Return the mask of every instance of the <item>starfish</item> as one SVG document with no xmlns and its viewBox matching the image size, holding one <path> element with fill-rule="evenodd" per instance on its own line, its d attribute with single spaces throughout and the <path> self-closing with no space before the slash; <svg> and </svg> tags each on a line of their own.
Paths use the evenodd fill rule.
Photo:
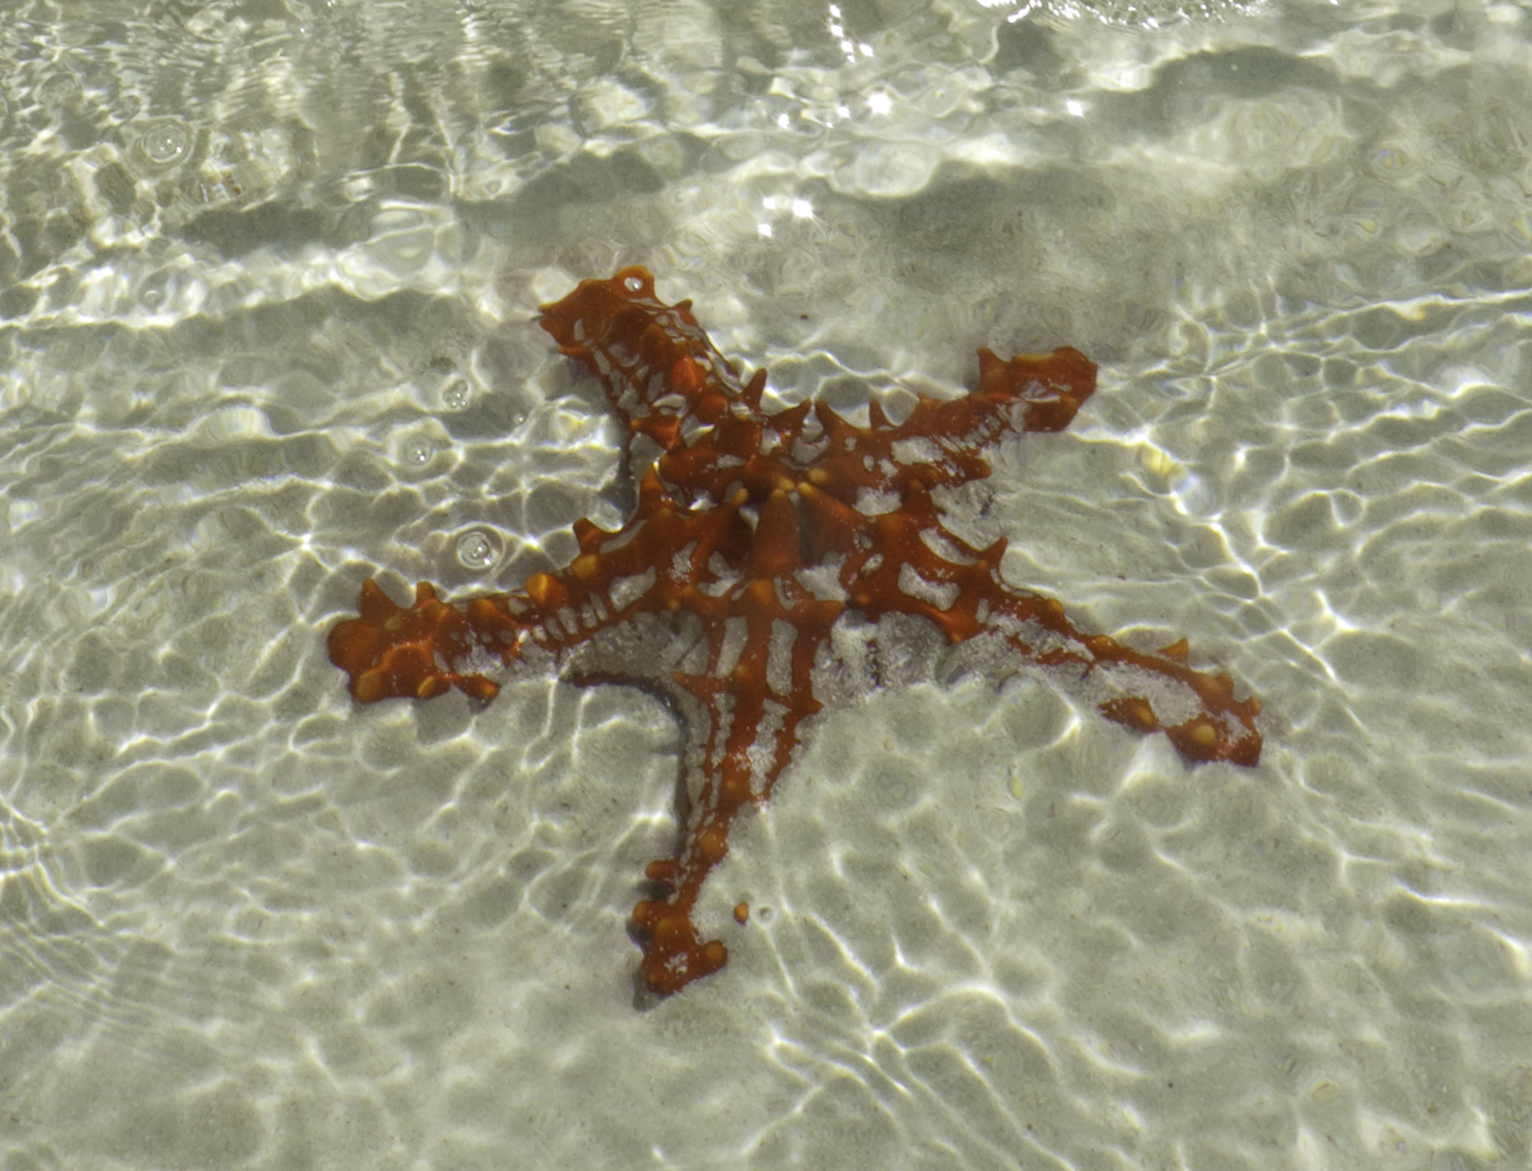
<svg viewBox="0 0 1532 1171">
<path fill-rule="evenodd" d="M 398 606 L 370 579 L 362 586 L 358 617 L 340 622 L 329 634 L 329 652 L 359 703 L 398 697 L 426 700 L 455 688 L 487 701 L 500 690 L 490 674 L 536 653 L 583 683 L 616 681 L 656 686 L 636 671 L 581 674 L 576 650 L 614 628 L 644 617 L 701 628 L 701 650 L 679 660 L 672 696 L 692 727 L 693 750 L 678 785 L 682 839 L 675 856 L 653 861 L 644 872 L 656 891 L 632 912 L 647 987 L 664 997 L 725 965 L 725 943 L 702 938 L 692 915 L 704 882 L 728 852 L 730 827 L 742 809 L 766 802 L 798 743 L 800 725 L 820 709 L 812 676 L 842 615 L 915 615 L 933 622 L 952 644 L 989 635 L 1025 658 L 1103 687 L 1102 715 L 1141 733 L 1161 731 L 1188 761 L 1255 765 L 1260 753 L 1257 698 L 1236 699 L 1231 677 L 1191 669 L 1185 639 L 1152 655 L 1076 629 L 1057 600 L 1009 587 L 999 572 L 1006 541 L 975 549 L 946 529 L 932 493 L 990 474 L 980 450 L 1009 430 L 1060 431 L 1094 390 L 1096 366 L 1072 347 L 1004 360 L 981 349 L 979 388 L 951 401 L 921 396 L 907 417 L 895 424 L 874 400 L 865 428 L 812 400 L 771 414 L 763 410 L 764 369 L 745 382 L 712 346 L 685 301 L 668 306 L 656 298 L 651 273 L 635 265 L 606 280 L 586 280 L 563 300 L 541 307 L 541 323 L 567 355 L 596 377 L 630 434 L 658 454 L 643 468 L 632 518 L 615 534 L 582 519 L 573 525 L 580 552 L 564 570 L 531 575 L 520 590 L 449 604 L 422 582 L 410 607 Z"/>
</svg>

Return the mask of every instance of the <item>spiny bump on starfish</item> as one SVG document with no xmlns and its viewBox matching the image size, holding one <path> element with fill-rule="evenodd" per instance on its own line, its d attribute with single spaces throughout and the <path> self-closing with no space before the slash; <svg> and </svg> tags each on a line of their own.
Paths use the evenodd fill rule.
<svg viewBox="0 0 1532 1171">
<path fill-rule="evenodd" d="M 723 941 L 702 939 L 692 916 L 704 882 L 728 851 L 728 831 L 741 808 L 766 801 L 798 742 L 798 726 L 822 706 L 814 694 L 815 658 L 848 605 L 874 621 L 892 613 L 925 617 L 953 643 L 996 632 L 1022 657 L 1087 676 L 1099 671 L 1119 691 L 1098 705 L 1105 717 L 1141 733 L 1162 731 L 1188 761 L 1258 762 L 1257 699 L 1236 700 L 1231 678 L 1191 670 L 1184 638 L 1153 656 L 1074 628 L 1060 602 L 1007 587 L 999 574 L 1005 541 L 974 549 L 946 529 L 931 492 L 989 475 L 981 450 L 1007 430 L 1057 431 L 1066 427 L 1095 387 L 1095 365 L 1073 348 L 1003 360 L 981 349 L 979 388 L 951 401 L 922 396 L 900 423 L 873 401 L 864 427 L 843 418 L 821 400 L 766 414 L 761 407 L 765 371 L 744 382 L 711 345 L 685 301 L 669 306 L 655 298 L 652 275 L 636 267 L 581 284 L 563 300 L 543 307 L 542 323 L 564 353 L 597 377 L 628 431 L 658 443 L 660 455 L 640 473 L 635 514 L 616 534 L 583 519 L 573 526 L 580 552 L 565 570 L 529 576 L 521 591 L 448 605 L 422 582 L 411 607 L 396 606 L 372 580 L 363 585 L 359 617 L 339 623 L 328 636 L 331 659 L 350 676 L 350 693 L 361 703 L 397 696 L 425 700 L 455 688 L 485 700 L 499 691 L 484 668 L 517 660 L 531 643 L 557 658 L 642 615 L 691 615 L 702 629 L 706 666 L 670 672 L 668 679 L 692 705 L 701 757 L 694 801 L 680 784 L 683 841 L 675 857 L 653 861 L 645 872 L 657 893 L 634 907 L 633 920 L 644 940 L 643 977 L 654 992 L 666 996 L 727 962 Z M 1200 710 L 1175 725 L 1163 722 L 1140 678 L 1155 675 L 1195 697 Z M 611 681 L 610 673 L 584 673 L 575 682 Z M 656 679 L 617 677 L 646 686 Z"/>
</svg>

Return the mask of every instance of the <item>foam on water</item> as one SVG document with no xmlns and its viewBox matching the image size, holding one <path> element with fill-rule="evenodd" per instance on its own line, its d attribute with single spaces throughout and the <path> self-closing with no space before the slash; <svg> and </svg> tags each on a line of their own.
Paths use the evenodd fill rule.
<svg viewBox="0 0 1532 1171">
<path fill-rule="evenodd" d="M 1521 1166 L 1532 1151 L 1532 594 L 1527 324 L 1532 320 L 1532 67 L 1526 14 L 1507 5 L 897 4 L 651 4 L 308 5 L 292 0 L 145 13 L 136 5 L 12 5 L 0 38 L 0 974 L 0 1158 L 17 1167 L 1283 1168 Z M 1152 649 L 1189 636 L 1194 665 L 1221 667 L 1263 700 L 1262 766 L 1186 768 L 1163 738 L 1139 739 L 1096 715 L 1090 694 L 977 643 L 955 656 L 921 623 L 844 624 L 801 755 L 710 883 L 699 923 L 731 948 L 726 970 L 640 1012 L 627 922 L 644 864 L 673 846 L 676 764 L 691 747 L 670 706 L 634 688 L 564 686 L 531 660 L 495 702 L 353 707 L 323 645 L 365 576 L 478 590 L 569 561 L 577 516 L 615 529 L 633 502 L 610 413 L 534 324 L 537 303 L 639 262 L 784 404 L 815 395 L 852 414 L 961 386 L 980 344 L 1010 353 L 1074 344 L 1102 363 L 1100 388 L 1068 432 L 999 444 L 992 479 L 943 501 L 965 541 L 1009 540 L 1006 579 L 1062 598 L 1080 624 Z M 689 650 L 644 627 L 607 651 L 663 667 Z"/>
</svg>

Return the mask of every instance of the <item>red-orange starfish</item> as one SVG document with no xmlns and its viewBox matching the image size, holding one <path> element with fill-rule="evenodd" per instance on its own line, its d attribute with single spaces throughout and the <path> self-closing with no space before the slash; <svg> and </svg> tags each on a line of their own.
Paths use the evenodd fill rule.
<svg viewBox="0 0 1532 1171">
<path fill-rule="evenodd" d="M 706 718 L 694 801 L 680 784 L 683 844 L 675 857 L 652 862 L 645 872 L 660 894 L 637 904 L 633 918 L 644 940 L 643 975 L 653 991 L 666 996 L 725 964 L 726 946 L 700 938 L 691 913 L 708 874 L 726 854 L 731 823 L 741 808 L 765 801 L 795 747 L 800 722 L 820 709 L 810 675 L 838 617 L 850 607 L 873 619 L 896 613 L 927 617 L 955 644 L 989 632 L 1031 660 L 1110 680 L 1117 694 L 1099 705 L 1104 716 L 1141 732 L 1163 731 L 1187 759 L 1253 765 L 1260 754 L 1256 698 L 1235 700 L 1232 679 L 1190 670 L 1184 640 L 1152 656 L 1075 629 L 1058 601 L 1010 589 L 998 574 L 1005 541 L 976 550 L 945 529 L 930 491 L 990 474 L 978 451 L 1007 429 L 1060 431 L 1095 388 L 1095 365 L 1073 348 L 1002 360 L 981 349 L 979 389 L 951 402 L 922 397 L 905 421 L 894 425 L 874 401 L 868 427 L 856 427 L 819 402 L 766 415 L 760 407 L 765 371 L 743 384 L 700 329 L 686 301 L 668 307 L 655 298 L 651 273 L 633 266 L 604 281 L 584 281 L 564 300 L 543 307 L 542 324 L 567 354 L 600 379 L 614 408 L 634 434 L 649 437 L 662 452 L 642 474 L 634 517 L 615 534 L 582 519 L 574 525 L 581 552 L 565 570 L 529 577 L 521 591 L 446 604 L 423 582 L 411 608 L 396 606 L 371 579 L 362 588 L 359 618 L 342 621 L 329 634 L 329 653 L 361 703 L 392 697 L 432 698 L 454 687 L 485 700 L 500 690 L 483 670 L 518 658 L 530 643 L 559 658 L 614 625 L 644 614 L 694 614 L 707 644 L 704 669 L 672 676 Z M 1180 691 L 1177 723 L 1155 710 L 1168 690 Z"/>
</svg>

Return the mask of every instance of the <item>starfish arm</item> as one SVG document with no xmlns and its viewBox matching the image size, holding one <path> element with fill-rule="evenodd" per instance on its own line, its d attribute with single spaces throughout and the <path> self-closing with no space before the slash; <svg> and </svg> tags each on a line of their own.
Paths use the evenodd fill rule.
<svg viewBox="0 0 1532 1171">
<path fill-rule="evenodd" d="M 608 280 L 586 280 L 560 301 L 541 306 L 541 325 L 558 341 L 561 350 L 601 381 L 614 408 L 633 432 L 650 436 L 667 452 L 678 450 L 695 427 L 714 423 L 732 410 L 747 414 L 756 410 L 764 380 L 760 374 L 747 385 L 740 384 L 734 367 L 716 351 L 690 311 L 689 300 L 668 306 L 656 298 L 651 273 L 638 265 L 621 270 Z"/>
<path fill-rule="evenodd" d="M 675 857 L 652 861 L 644 874 L 659 887 L 654 897 L 638 902 L 632 919 L 643 941 L 642 973 L 651 991 L 667 996 L 725 964 L 728 950 L 721 940 L 703 940 L 693 913 L 707 879 L 727 854 L 730 829 L 741 809 L 766 802 L 798 743 L 798 726 L 821 706 L 812 696 L 811 674 L 816 653 L 842 609 L 839 603 L 814 600 L 786 579 L 761 579 L 746 585 L 735 609 L 748 626 L 739 658 L 724 672 L 722 627 L 713 639 L 708 674 L 675 676 L 675 681 L 701 703 L 706 713 L 706 728 L 697 745 L 700 761 L 697 797 L 680 801 L 686 826 L 683 844 Z M 773 626 L 786 621 L 794 632 L 783 686 L 772 686 Z"/>
<path fill-rule="evenodd" d="M 415 602 L 407 608 L 395 604 L 371 578 L 363 585 L 358 617 L 340 622 L 328 634 L 330 660 L 349 675 L 348 691 L 358 702 L 369 703 L 388 698 L 430 699 L 456 687 L 475 698 L 491 699 L 501 688 L 482 672 L 517 656 L 523 626 L 514 611 L 516 602 L 511 596 L 480 598 L 465 606 L 453 606 L 439 600 L 430 583 L 417 584 Z"/>
<path fill-rule="evenodd" d="M 726 686 L 711 676 L 676 675 L 676 681 L 702 702 L 707 722 L 700 749 L 700 786 L 695 800 L 681 800 L 684 838 L 677 855 L 654 861 L 646 868 L 645 877 L 656 886 L 654 896 L 637 902 L 632 917 L 643 951 L 641 970 L 649 988 L 660 996 L 673 994 L 691 981 L 723 967 L 728 951 L 722 940 L 703 940 L 694 919 L 694 910 L 708 876 L 728 853 L 728 836 L 735 814 L 752 801 L 755 790 L 747 757 L 735 741 L 749 732 L 749 713 L 741 713 L 740 728 L 734 729 L 735 717 Z"/>
<path fill-rule="evenodd" d="M 339 622 L 328 635 L 331 661 L 350 676 L 349 691 L 360 703 L 392 698 L 430 699 L 456 688 L 475 698 L 490 699 L 501 689 L 485 672 L 519 657 L 521 646 L 529 640 L 555 655 L 643 612 L 698 607 L 697 583 L 705 579 L 712 551 L 736 548 L 749 538 L 736 505 L 701 513 L 683 513 L 650 473 L 641 490 L 641 504 L 633 519 L 616 533 L 607 533 L 585 520 L 576 527 L 582 553 L 563 571 L 531 575 L 520 592 L 486 595 L 452 605 L 439 599 L 432 585 L 420 582 L 413 606 L 397 606 L 372 579 L 363 585 L 357 617 Z"/>
<path fill-rule="evenodd" d="M 1144 734 L 1162 730 L 1185 758 L 1195 764 L 1222 760 L 1250 767 L 1258 763 L 1262 741 L 1254 723 L 1261 707 L 1257 698 L 1235 699 L 1232 679 L 1224 674 L 1205 674 L 1188 667 L 1185 639 L 1155 655 L 1137 651 L 1103 635 L 1089 635 L 1076 629 L 1057 600 L 1008 588 L 998 576 L 1003 542 L 977 551 L 944 529 L 929 495 L 917 482 L 899 510 L 874 518 L 878 557 L 849 558 L 842 568 L 842 580 L 854 605 L 874 618 L 893 612 L 922 614 L 940 627 L 950 642 L 959 643 L 991 630 L 999 630 L 1013 648 L 1026 657 L 1046 666 L 1074 666 L 1088 675 L 1100 671 L 1122 680 L 1123 693 L 1099 704 L 1104 716 Z M 1181 707 L 1192 697 L 1196 710 L 1172 722 L 1161 719 L 1147 691 L 1177 690 Z"/>
<path fill-rule="evenodd" d="M 1097 704 L 1103 716 L 1141 733 L 1163 732 L 1183 757 L 1192 764 L 1225 761 L 1244 766 L 1258 764 L 1263 740 L 1254 723 L 1261 709 L 1258 698 L 1235 699 L 1233 680 L 1226 674 L 1198 672 L 1187 665 L 1185 639 L 1156 653 L 1140 652 L 1105 635 L 1083 633 L 1071 623 L 1057 599 L 1012 591 L 997 582 L 987 596 L 986 625 L 1002 629 L 1009 644 L 1027 658 L 1049 667 L 1075 666 L 1087 676 L 1102 676 L 1118 694 Z M 1162 716 L 1158 708 L 1178 711 L 1179 719 Z"/>
<path fill-rule="evenodd" d="M 1095 390 L 1097 366 L 1078 350 L 1071 347 L 1062 347 L 1049 354 L 1020 354 L 1003 361 L 988 349 L 979 349 L 980 384 L 976 392 L 960 402 L 1001 405 L 1005 408 L 1024 405 L 1023 430 L 1053 432 L 1065 430 L 1080 407 Z M 959 428 L 965 423 L 960 412 L 953 412 L 953 419 Z M 950 434 L 960 435 L 966 432 L 951 429 Z"/>
<path fill-rule="evenodd" d="M 979 350 L 981 376 L 978 390 L 950 401 L 921 395 L 911 413 L 899 425 L 889 423 L 878 404 L 872 404 L 868 427 L 858 427 L 821 402 L 815 412 L 829 440 L 827 450 L 808 473 L 815 486 L 850 505 L 864 492 L 903 494 L 914 481 L 929 487 L 955 485 L 989 476 L 990 468 L 980 451 L 1007 430 L 1062 431 L 1095 388 L 1097 367 L 1078 351 L 1065 346 L 1049 354 L 1017 355 L 1005 362 L 988 350 Z"/>
</svg>

